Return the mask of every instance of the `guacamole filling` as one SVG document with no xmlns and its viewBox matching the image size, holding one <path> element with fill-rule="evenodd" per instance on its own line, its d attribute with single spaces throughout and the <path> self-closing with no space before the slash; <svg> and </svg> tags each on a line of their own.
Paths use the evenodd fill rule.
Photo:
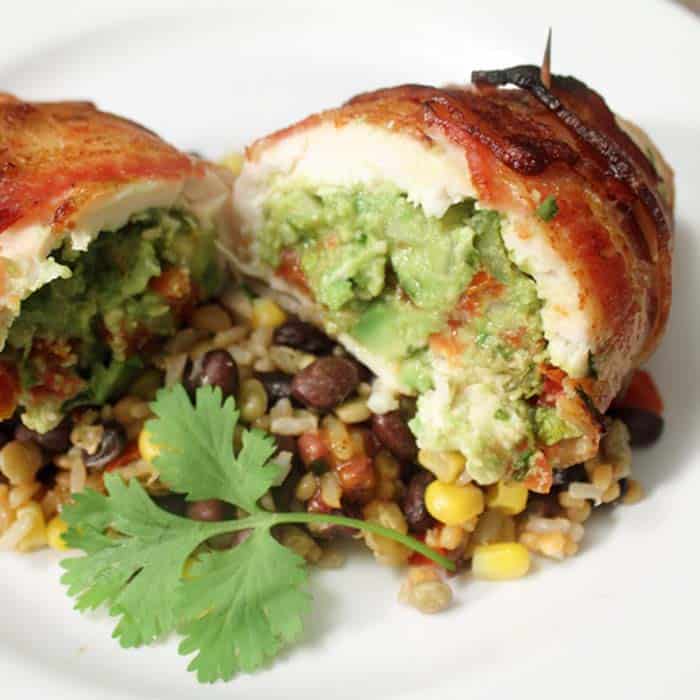
<svg viewBox="0 0 700 700">
<path fill-rule="evenodd" d="M 422 209 L 410 203 L 406 194 L 391 186 L 323 187 L 290 183 L 273 188 L 264 205 L 264 224 L 257 238 L 258 255 L 267 264 L 281 272 L 292 254 L 314 299 L 325 307 L 326 331 L 349 338 L 394 371 L 405 392 L 418 396 L 416 414 L 409 424 L 423 449 L 457 450 L 465 456 L 468 475 L 483 484 L 505 477 L 523 478 L 537 449 L 578 434 L 574 428 L 560 419 L 553 408 L 536 404 L 543 385 L 539 369 L 548 358 L 535 282 L 511 262 L 501 236 L 501 217 L 498 212 L 480 208 L 474 199 L 451 206 L 441 218 L 426 216 Z"/>
<path fill-rule="evenodd" d="M 215 237 L 213 228 L 200 225 L 197 219 L 178 209 L 149 209 L 131 217 L 127 224 L 118 230 L 101 232 L 85 252 L 73 250 L 69 239 L 50 256 L 61 275 L 39 289 L 22 302 L 20 314 L 11 326 L 1 359 L 7 359 L 20 369 L 22 421 L 33 430 L 44 432 L 58 424 L 66 410 L 81 404 L 101 404 L 117 396 L 145 365 L 164 339 L 174 333 L 193 304 L 216 293 L 221 283 L 221 272 L 215 258 Z"/>
</svg>

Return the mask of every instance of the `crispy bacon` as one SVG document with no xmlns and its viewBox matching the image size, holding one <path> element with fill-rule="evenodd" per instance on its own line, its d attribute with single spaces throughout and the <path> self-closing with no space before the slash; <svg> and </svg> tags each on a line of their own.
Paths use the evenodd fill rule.
<svg viewBox="0 0 700 700">
<path fill-rule="evenodd" d="M 476 85 L 439 88 L 417 85 L 405 85 L 357 95 L 340 108 L 317 114 L 251 145 L 246 156 L 254 162 L 269 147 L 295 133 L 329 123 L 339 127 L 358 120 L 417 139 L 428 146 L 447 140 L 464 153 L 472 182 L 482 205 L 507 213 L 514 221 L 527 223 L 526 228 L 538 231 L 576 278 L 580 289 L 580 306 L 588 313 L 599 379 L 591 383 L 591 398 L 599 410 L 605 411 L 630 368 L 636 366 L 656 348 L 665 327 L 671 300 L 672 197 L 663 198 L 658 173 L 599 95 L 575 79 L 552 76 L 549 90 L 541 84 L 537 66 L 474 74 Z M 538 207 L 546 196 L 555 197 L 558 209 L 556 217 L 544 222 L 537 214 Z M 664 174 L 672 172 L 663 162 Z M 516 88 L 499 87 L 509 83 Z"/>
<path fill-rule="evenodd" d="M 90 202 L 124 184 L 153 178 L 176 179 L 200 172 L 203 165 L 177 150 L 146 129 L 131 121 L 98 110 L 89 102 L 27 103 L 9 95 L 0 94 L 0 233 L 13 226 L 40 220 L 51 224 L 57 232 L 70 228 L 77 213 Z"/>
</svg>

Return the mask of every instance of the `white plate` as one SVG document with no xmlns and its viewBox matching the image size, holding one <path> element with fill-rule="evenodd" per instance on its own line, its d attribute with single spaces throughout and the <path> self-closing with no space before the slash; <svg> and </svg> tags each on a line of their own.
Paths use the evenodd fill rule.
<svg viewBox="0 0 700 700">
<path fill-rule="evenodd" d="M 554 26 L 553 70 L 575 74 L 605 94 L 613 108 L 648 128 L 676 169 L 678 184 L 676 282 L 672 326 L 652 366 L 668 403 L 666 435 L 660 445 L 635 457 L 635 469 L 650 490 L 649 498 L 636 507 L 615 509 L 595 518 L 580 555 L 565 564 L 539 567 L 529 578 L 505 584 L 457 583 L 457 603 L 451 612 L 428 619 L 396 603 L 397 577 L 359 554 L 344 570 L 313 576 L 316 605 L 304 642 L 288 651 L 270 670 L 211 687 L 197 687 L 171 642 L 149 649 L 125 652 L 110 638 L 110 621 L 101 615 L 85 617 L 74 613 L 58 582 L 57 557 L 47 553 L 25 558 L 2 554 L 0 585 L 0 695 L 4 698 L 39 697 L 60 700 L 138 698 L 401 698 L 469 698 L 698 697 L 697 636 L 700 586 L 696 514 L 700 493 L 699 323 L 700 213 L 700 101 L 697 90 L 699 24 L 691 15 L 666 2 L 622 3 L 501 3 L 435 2 L 385 4 L 352 1 L 338 6 L 318 1 L 294 6 L 261 1 L 226 10 L 146 8 L 88 3 L 14 3 L 11 13 L 4 12 L 0 62 L 0 88 L 28 98 L 85 98 L 150 126 L 180 146 L 214 156 L 321 107 L 333 105 L 361 90 L 404 82 L 464 81 L 472 68 L 493 68 L 540 60 L 547 26 Z"/>
</svg>

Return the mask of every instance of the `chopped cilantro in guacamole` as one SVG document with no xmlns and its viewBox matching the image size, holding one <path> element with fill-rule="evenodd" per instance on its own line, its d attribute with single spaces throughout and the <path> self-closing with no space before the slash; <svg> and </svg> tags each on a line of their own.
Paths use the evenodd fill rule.
<svg viewBox="0 0 700 700">
<path fill-rule="evenodd" d="M 534 281 L 511 262 L 501 235 L 502 219 L 498 212 L 479 208 L 473 199 L 451 206 L 440 218 L 430 216 L 393 186 L 316 187 L 300 182 L 273 190 L 264 207 L 264 224 L 257 241 L 261 258 L 273 268 L 279 263 L 282 251 L 292 249 L 297 255 L 308 284 L 316 300 L 324 306 L 328 332 L 347 335 L 364 350 L 393 369 L 406 392 L 418 394 L 417 413 L 410 425 L 422 448 L 458 450 L 466 456 L 468 473 L 483 484 L 499 479 L 521 454 L 534 448 L 537 440 L 534 410 L 527 401 L 542 389 L 538 365 L 547 358 L 540 314 L 541 305 Z"/>
</svg>

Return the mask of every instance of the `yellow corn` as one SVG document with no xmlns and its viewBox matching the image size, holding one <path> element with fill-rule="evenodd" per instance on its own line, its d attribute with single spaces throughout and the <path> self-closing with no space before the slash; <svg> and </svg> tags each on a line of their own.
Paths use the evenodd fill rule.
<svg viewBox="0 0 700 700">
<path fill-rule="evenodd" d="M 528 549 L 521 544 L 508 542 L 483 545 L 477 546 L 474 550 L 472 561 L 472 573 L 478 578 L 490 580 L 505 580 L 518 578 L 524 576 L 530 569 L 530 555 Z"/>
<path fill-rule="evenodd" d="M 253 300 L 253 311 L 251 321 L 252 327 L 257 329 L 261 327 L 274 328 L 282 324 L 286 319 L 286 315 L 282 309 L 272 299 L 266 298 L 258 298 Z"/>
<path fill-rule="evenodd" d="M 142 429 L 139 434 L 138 441 L 138 447 L 141 458 L 148 462 L 149 464 L 153 464 L 154 460 L 161 454 L 161 447 L 153 442 L 152 437 L 148 430 Z"/>
<path fill-rule="evenodd" d="M 629 505 L 636 503 L 644 497 L 644 492 L 643 488 L 639 482 L 630 478 L 627 483 L 627 489 L 622 501 L 624 504 Z"/>
<path fill-rule="evenodd" d="M 30 524 L 29 530 L 17 546 L 17 550 L 21 552 L 27 552 L 44 547 L 47 543 L 47 536 L 45 519 L 40 505 L 33 501 L 17 510 L 17 519 L 27 519 Z"/>
<path fill-rule="evenodd" d="M 425 497 L 426 507 L 430 514 L 439 521 L 447 525 L 461 525 L 475 516 L 484 511 L 484 503 L 483 492 L 473 484 L 461 486 L 434 481 L 426 488 Z"/>
<path fill-rule="evenodd" d="M 465 459 L 461 453 L 454 451 L 438 451 L 421 449 L 418 454 L 418 462 L 429 471 L 433 473 L 438 480 L 448 484 L 454 482 L 460 474 L 464 471 L 465 465 Z"/>
<path fill-rule="evenodd" d="M 67 551 L 69 548 L 64 539 L 63 536 L 68 529 L 68 524 L 57 515 L 48 522 L 46 529 L 46 534 L 48 546 L 58 551 Z"/>
<path fill-rule="evenodd" d="M 528 495 L 528 489 L 522 483 L 516 482 L 508 482 L 500 481 L 489 487 L 487 494 L 487 506 L 492 509 L 497 509 L 509 515 L 516 515 L 524 511 L 527 503 Z"/>
</svg>

